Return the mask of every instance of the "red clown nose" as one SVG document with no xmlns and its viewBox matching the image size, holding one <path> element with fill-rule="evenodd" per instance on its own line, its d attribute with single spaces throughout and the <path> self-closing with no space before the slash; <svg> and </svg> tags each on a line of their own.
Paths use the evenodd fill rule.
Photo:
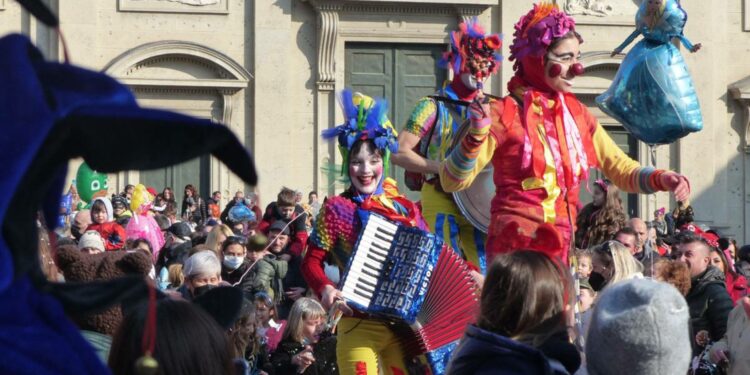
<svg viewBox="0 0 750 375">
<path fill-rule="evenodd" d="M 571 65 L 570 69 L 574 76 L 579 76 L 583 74 L 584 74 L 585 70 L 582 64 L 578 63 Z"/>
</svg>

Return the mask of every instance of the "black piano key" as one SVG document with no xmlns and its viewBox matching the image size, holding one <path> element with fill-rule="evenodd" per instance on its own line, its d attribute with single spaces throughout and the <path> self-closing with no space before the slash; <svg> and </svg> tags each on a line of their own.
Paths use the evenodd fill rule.
<svg viewBox="0 0 750 375">
<path fill-rule="evenodd" d="M 376 256 L 371 253 L 369 253 L 367 254 L 367 258 L 368 258 L 381 264 L 382 260 L 377 258 Z"/>
<path fill-rule="evenodd" d="M 392 239 L 385 236 L 381 233 L 376 232 L 374 237 L 377 239 L 378 239 L 387 243 L 390 243 Z"/>
<path fill-rule="evenodd" d="M 396 232 L 386 228 L 387 227 L 382 226 L 378 226 L 377 228 L 376 226 L 376 231 L 379 232 L 389 235 L 391 237 L 395 236 Z"/>
<path fill-rule="evenodd" d="M 369 295 L 365 293 L 359 289 L 355 289 L 353 292 L 358 295 L 364 298 L 369 301 L 372 296 L 372 294 Z"/>
<path fill-rule="evenodd" d="M 371 287 L 373 291 L 376 287 L 376 284 L 363 278 L 357 278 L 357 282 L 365 284 Z"/>
<path fill-rule="evenodd" d="M 380 276 L 375 272 L 373 272 L 367 269 L 362 269 L 361 272 L 366 275 L 377 279 Z"/>
</svg>

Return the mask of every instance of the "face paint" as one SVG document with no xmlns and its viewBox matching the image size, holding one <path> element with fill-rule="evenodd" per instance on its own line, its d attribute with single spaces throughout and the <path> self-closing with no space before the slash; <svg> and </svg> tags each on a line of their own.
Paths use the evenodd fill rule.
<svg viewBox="0 0 750 375">
<path fill-rule="evenodd" d="M 371 194 L 376 191 L 383 176 L 383 161 L 381 157 L 378 153 L 369 151 L 367 146 L 363 145 L 357 154 L 352 154 L 349 164 L 349 174 L 353 187 L 361 194 Z"/>
<path fill-rule="evenodd" d="M 577 38 L 571 37 L 563 40 L 553 49 L 547 54 L 547 61 L 545 67 L 546 72 L 545 77 L 545 84 L 555 91 L 564 93 L 572 91 L 575 77 L 583 73 L 583 67 L 578 61 L 580 54 L 580 43 Z"/>
</svg>

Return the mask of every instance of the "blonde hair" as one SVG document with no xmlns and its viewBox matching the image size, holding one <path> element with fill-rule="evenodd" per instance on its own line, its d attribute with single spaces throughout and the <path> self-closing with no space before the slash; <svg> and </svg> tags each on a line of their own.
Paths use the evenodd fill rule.
<svg viewBox="0 0 750 375">
<path fill-rule="evenodd" d="M 168 269 L 168 279 L 171 288 L 177 288 L 181 286 L 184 282 L 184 276 L 182 272 L 182 268 L 183 268 L 182 264 L 177 263 L 169 266 Z"/>
<path fill-rule="evenodd" d="M 219 238 L 219 234 L 223 234 L 225 237 L 229 237 L 233 235 L 231 228 L 225 224 L 220 224 L 213 227 L 211 231 L 207 235 L 205 244 L 208 249 L 215 252 L 220 257 L 221 250 L 218 239 Z"/>
<path fill-rule="evenodd" d="M 611 279 L 607 285 L 611 285 L 623 280 L 626 280 L 638 276 L 642 276 L 643 268 L 642 264 L 635 259 L 631 254 L 629 249 L 617 241 L 611 240 L 596 247 L 595 252 L 599 255 L 603 262 L 605 267 L 614 267 L 614 272 Z"/>
<path fill-rule="evenodd" d="M 325 319 L 327 315 L 321 304 L 317 300 L 306 297 L 302 297 L 295 302 L 292 307 L 288 317 L 287 322 L 283 335 L 283 340 L 288 338 L 296 342 L 302 342 L 303 337 L 302 330 L 303 332 L 304 321 L 308 319 L 316 319 L 320 318 Z"/>
</svg>

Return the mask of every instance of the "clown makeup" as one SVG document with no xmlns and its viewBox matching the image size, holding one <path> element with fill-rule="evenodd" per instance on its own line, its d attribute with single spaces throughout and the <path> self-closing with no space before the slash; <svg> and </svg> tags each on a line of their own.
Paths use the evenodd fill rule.
<svg viewBox="0 0 750 375">
<path fill-rule="evenodd" d="M 580 54 L 580 43 L 576 37 L 569 37 L 561 40 L 548 52 L 545 67 L 545 83 L 555 91 L 563 93 L 571 92 L 573 87 L 575 75 L 581 74 L 570 68 L 579 62 Z"/>
<path fill-rule="evenodd" d="M 376 191 L 383 176 L 383 160 L 380 154 L 374 151 L 371 142 L 364 142 L 356 153 L 352 153 L 350 157 L 349 168 L 349 174 L 352 184 L 358 193 L 367 195 L 372 194 Z"/>
</svg>

